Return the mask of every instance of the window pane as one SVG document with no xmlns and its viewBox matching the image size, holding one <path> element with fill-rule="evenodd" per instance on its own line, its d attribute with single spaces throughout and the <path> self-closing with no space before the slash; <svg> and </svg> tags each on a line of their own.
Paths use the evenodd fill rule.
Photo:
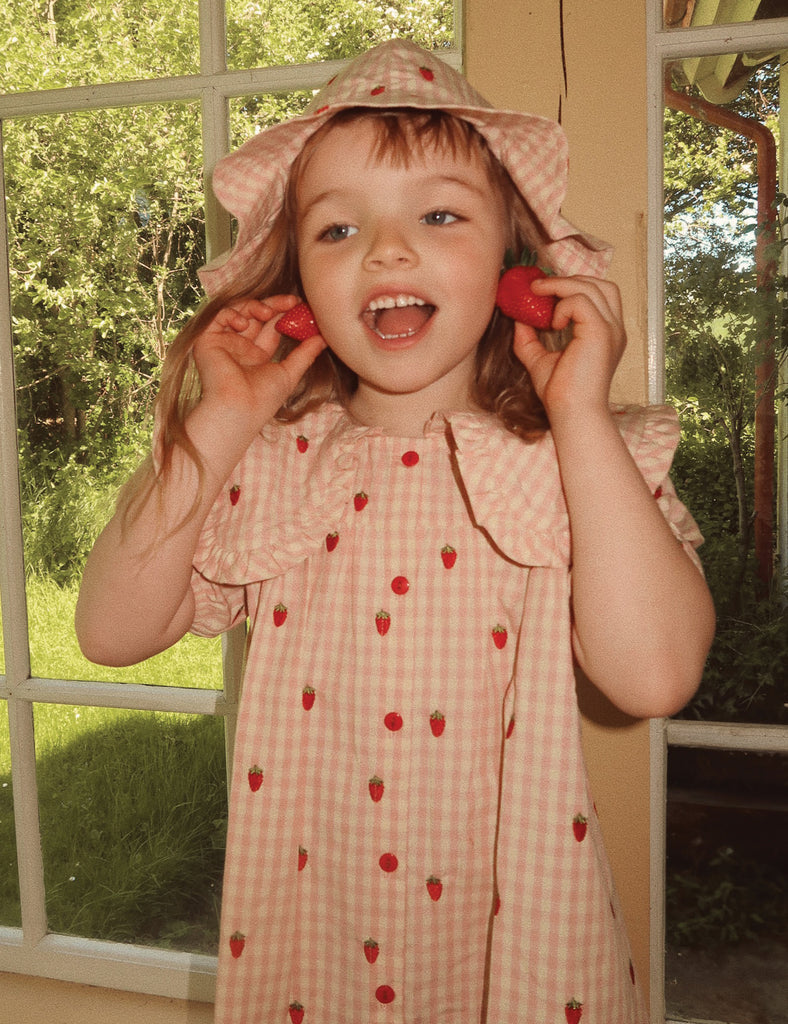
<svg viewBox="0 0 788 1024">
<path fill-rule="evenodd" d="M 248 0 L 227 0 L 227 36 L 228 66 L 234 69 L 302 63 L 351 57 L 380 42 L 397 37 L 409 37 L 426 48 L 433 49 L 453 45 L 454 0 L 372 0 L 364 3 L 348 0 L 316 3 L 312 0 L 274 0 L 263 7 Z"/>
<path fill-rule="evenodd" d="M 668 836 L 666 998 L 669 1016 L 682 1019 L 723 1020 L 733 1024 L 788 1023 L 788 793 L 788 756 L 674 748 L 669 753 L 667 823 Z"/>
<path fill-rule="evenodd" d="M 77 656 L 72 627 L 74 601 L 84 561 L 96 535 L 112 511 L 118 488 L 149 449 L 151 411 L 166 347 L 200 300 L 196 269 L 204 261 L 202 161 L 198 104 L 169 104 L 10 121 L 4 128 L 25 551 L 29 579 L 33 674 L 65 678 L 95 678 Z M 217 656 L 212 656 L 211 681 L 195 685 L 219 685 Z"/>
<path fill-rule="evenodd" d="M 784 0 L 664 0 L 663 7 L 664 26 L 670 28 L 698 28 L 706 25 L 740 23 L 767 18 L 776 18 L 785 17 Z"/>
<path fill-rule="evenodd" d="M 82 0 L 35 2 L 28 0 L 5 0 L 0 27 L 0 51 L 4 55 L 0 70 L 0 92 L 14 92 L 192 74 L 199 70 L 198 0 L 115 0 L 111 3 Z"/>
<path fill-rule="evenodd" d="M 41 822 L 49 927 L 53 932 L 215 954 L 227 811 L 222 719 L 208 717 L 121 711 L 106 709 L 40 705 L 35 708 L 36 739 Z"/>
<path fill-rule="evenodd" d="M 14 826 L 13 798 L 11 780 L 10 750 L 7 705 L 5 701 L 0 701 L 0 926 L 20 927 L 21 922 L 16 848 Z"/>
<path fill-rule="evenodd" d="M 750 77 L 724 106 L 708 100 L 708 89 L 691 84 L 697 64 L 682 60 L 671 69 L 672 88 L 666 92 L 665 149 L 665 305 L 667 394 L 682 418 L 683 437 L 672 471 L 677 488 L 698 521 L 706 542 L 700 552 L 718 612 L 718 629 L 700 692 L 684 716 L 727 721 L 788 722 L 784 686 L 788 673 L 788 615 L 774 567 L 777 549 L 776 492 L 787 485 L 788 459 L 781 459 L 783 479 L 773 472 L 778 447 L 787 445 L 786 429 L 774 429 L 780 348 L 778 340 L 786 310 L 769 284 L 777 270 L 773 237 L 757 224 L 759 201 L 763 217 L 774 216 L 777 166 L 764 140 L 759 147 L 753 125 L 777 132 L 780 107 L 779 60 L 748 68 Z"/>
</svg>

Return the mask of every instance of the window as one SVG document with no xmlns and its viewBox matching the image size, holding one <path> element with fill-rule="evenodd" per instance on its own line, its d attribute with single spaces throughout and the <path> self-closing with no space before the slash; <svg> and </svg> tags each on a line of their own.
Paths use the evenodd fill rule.
<svg viewBox="0 0 788 1024">
<path fill-rule="evenodd" d="M 0 969 L 196 1000 L 211 998 L 226 815 L 226 758 L 230 756 L 243 638 L 236 635 L 215 643 L 188 637 L 169 652 L 127 671 L 100 670 L 81 659 L 71 625 L 80 566 L 118 486 L 141 455 L 150 426 L 150 407 L 165 346 L 199 300 L 196 267 L 229 245 L 232 226 L 201 183 L 227 149 L 263 126 L 297 111 L 338 62 L 387 37 L 408 35 L 460 65 L 454 2 L 334 0 L 268 5 L 265 21 L 258 5 L 242 0 L 154 0 L 101 5 L 88 0 L 36 4 L 12 0 L 0 33 L 4 58 L 0 81 L 4 196 L 0 258 L 0 599 L 4 635 L 0 657 Z"/>
<path fill-rule="evenodd" d="M 785 977 L 788 955 L 784 828 L 780 827 L 788 782 L 788 717 L 786 713 L 786 585 L 788 464 L 784 337 L 779 306 L 784 303 L 785 252 L 781 210 L 772 240 L 754 221 L 776 216 L 775 195 L 786 191 L 788 167 L 783 149 L 775 149 L 772 178 L 764 168 L 770 161 L 768 138 L 752 122 L 768 123 L 778 142 L 786 127 L 788 24 L 783 3 L 667 0 L 650 8 L 651 249 L 650 314 L 653 327 L 650 384 L 653 401 L 665 395 L 665 364 L 670 399 L 683 410 L 688 428 L 673 471 L 679 485 L 706 491 L 703 501 L 684 494 L 707 535 L 707 571 L 718 602 L 718 637 L 698 699 L 677 719 L 652 724 L 652 1020 L 752 1021 L 788 1019 L 775 999 L 773 978 Z M 769 292 L 770 273 L 777 273 L 777 292 Z M 777 427 L 770 435 L 771 410 L 777 411 Z"/>
</svg>

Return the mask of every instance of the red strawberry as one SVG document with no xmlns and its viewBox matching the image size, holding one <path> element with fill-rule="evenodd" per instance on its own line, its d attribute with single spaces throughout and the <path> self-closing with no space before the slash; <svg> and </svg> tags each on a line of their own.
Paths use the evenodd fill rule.
<svg viewBox="0 0 788 1024">
<path fill-rule="evenodd" d="M 575 838 L 578 842 L 582 842 L 586 835 L 587 829 L 587 818 L 583 815 L 578 813 L 573 819 L 573 830 Z"/>
<path fill-rule="evenodd" d="M 313 707 L 315 700 L 315 692 L 314 688 L 310 686 L 305 686 L 302 692 L 302 704 L 305 710 L 309 710 Z"/>
<path fill-rule="evenodd" d="M 573 998 L 565 1004 L 565 1013 L 567 1024 L 578 1024 L 582 1016 L 582 1003 Z"/>
<path fill-rule="evenodd" d="M 400 730 L 403 725 L 403 720 L 401 715 L 397 712 L 389 712 L 384 719 L 384 726 L 390 731 L 395 732 Z"/>
<path fill-rule="evenodd" d="M 426 81 L 430 82 L 434 80 L 434 72 L 429 68 L 423 66 L 419 67 L 419 71 L 422 76 Z"/>
<path fill-rule="evenodd" d="M 261 787 L 264 777 L 263 770 L 257 765 L 253 765 L 248 771 L 248 780 L 249 786 L 252 792 L 257 792 Z"/>
<path fill-rule="evenodd" d="M 500 910 L 501 906 L 501 899 L 499 895 L 496 895 L 494 906 L 494 916 L 497 916 Z"/>
<path fill-rule="evenodd" d="M 240 498 L 241 490 L 240 486 L 237 483 L 230 488 L 229 495 L 230 501 L 232 506 L 236 506 Z"/>
<path fill-rule="evenodd" d="M 370 95 L 375 96 L 382 94 L 385 90 L 385 87 L 383 85 L 379 85 L 372 89 Z"/>
<path fill-rule="evenodd" d="M 378 612 L 377 611 L 375 619 L 376 627 L 380 635 L 383 636 L 388 632 L 391 620 L 390 615 L 388 612 L 382 610 Z"/>
<path fill-rule="evenodd" d="M 296 439 L 297 448 L 300 453 L 303 453 L 307 451 L 309 443 L 308 439 L 303 435 L 298 435 Z"/>
<path fill-rule="evenodd" d="M 447 544 L 441 550 L 441 557 L 445 568 L 450 569 L 454 566 L 457 556 L 457 552 L 452 546 Z"/>
<path fill-rule="evenodd" d="M 374 802 L 379 802 L 382 798 L 384 791 L 384 785 L 383 780 L 376 776 L 373 776 L 369 781 L 369 790 L 371 798 Z"/>
<path fill-rule="evenodd" d="M 306 849 L 300 846 L 299 845 L 298 852 L 298 872 L 303 871 L 307 863 L 308 857 L 308 853 Z"/>
<path fill-rule="evenodd" d="M 496 304 L 504 315 L 530 326 L 541 329 L 550 329 L 552 323 L 556 300 L 554 296 L 535 295 L 531 287 L 533 281 L 547 276 L 545 272 L 535 264 L 535 256 L 525 250 L 519 264 L 511 265 L 512 259 L 511 254 L 507 254 L 507 267 L 499 282 L 496 295 Z"/>
<path fill-rule="evenodd" d="M 513 715 L 510 719 L 505 736 L 506 739 L 510 738 L 513 732 L 515 724 L 515 719 Z"/>
<path fill-rule="evenodd" d="M 508 637 L 508 630 L 503 626 L 499 624 L 492 629 L 492 635 L 495 645 L 498 649 L 502 649 L 505 647 Z"/>
<path fill-rule="evenodd" d="M 662 497 L 663 493 L 663 487 L 659 486 L 654 493 L 654 496 L 656 500 L 658 500 Z"/>
<path fill-rule="evenodd" d="M 361 511 L 366 505 L 368 501 L 368 495 L 362 491 L 355 494 L 354 499 L 354 507 L 356 511 Z"/>
<path fill-rule="evenodd" d="M 445 728 L 445 716 L 440 711 L 436 710 L 430 715 L 430 725 L 432 733 L 435 737 L 439 737 L 443 732 Z"/>
<path fill-rule="evenodd" d="M 276 330 L 281 334 L 298 341 L 304 341 L 320 333 L 312 312 L 308 304 L 301 302 L 278 318 L 275 324 Z"/>
<path fill-rule="evenodd" d="M 327 552 L 332 552 L 337 546 L 339 539 L 338 533 L 334 531 L 328 534 L 325 540 Z"/>
<path fill-rule="evenodd" d="M 432 900 L 436 902 L 440 899 L 442 892 L 442 883 L 438 877 L 430 876 L 426 883 L 429 894 Z"/>
<path fill-rule="evenodd" d="M 304 1009 L 303 1005 L 296 1001 L 294 1001 L 289 1006 L 289 1014 L 292 1024 L 302 1024 L 304 1017 Z"/>
<path fill-rule="evenodd" d="M 378 942 L 370 938 L 364 941 L 364 953 L 367 960 L 370 964 L 374 964 L 378 957 L 379 953 L 379 946 Z"/>
<path fill-rule="evenodd" d="M 287 617 L 287 608 L 284 604 L 280 603 L 274 607 L 273 616 L 274 625 L 278 627 L 284 623 Z"/>
<path fill-rule="evenodd" d="M 243 951 L 245 944 L 245 935 L 239 931 L 235 931 L 231 936 L 229 940 L 230 951 L 233 958 L 239 958 Z"/>
</svg>

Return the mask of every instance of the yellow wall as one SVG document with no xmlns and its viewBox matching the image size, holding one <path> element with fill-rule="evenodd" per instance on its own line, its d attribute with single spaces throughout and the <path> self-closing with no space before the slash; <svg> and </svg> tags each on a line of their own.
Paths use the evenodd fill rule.
<svg viewBox="0 0 788 1024">
<path fill-rule="evenodd" d="M 493 104 L 557 117 L 561 102 L 562 120 L 570 141 L 571 163 L 570 190 L 564 210 L 569 219 L 615 244 L 616 254 L 611 274 L 623 291 L 630 344 L 616 382 L 615 398 L 642 402 L 646 394 L 646 337 L 645 236 L 646 180 L 645 5 L 627 0 L 563 0 L 566 86 L 560 49 L 559 0 L 466 0 L 466 70 L 471 81 Z M 648 938 L 648 726 L 624 722 L 592 692 L 583 688 L 583 706 L 586 713 L 584 736 L 595 798 L 624 907 L 640 979 L 647 992 Z M 0 1004 L 7 1020 L 19 1024 L 126 1024 L 209 1024 L 210 1006 L 0 974 Z"/>
</svg>

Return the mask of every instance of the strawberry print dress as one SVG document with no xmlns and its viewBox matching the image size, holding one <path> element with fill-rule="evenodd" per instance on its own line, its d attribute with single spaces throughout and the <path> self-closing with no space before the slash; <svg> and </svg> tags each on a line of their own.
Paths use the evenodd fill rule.
<svg viewBox="0 0 788 1024">
<path fill-rule="evenodd" d="M 195 634 L 214 635 L 248 619 L 247 661 L 237 728 L 225 875 L 216 1010 L 216 1024 L 645 1024 L 646 1019 L 583 766 L 570 637 L 570 547 L 567 517 L 551 435 L 526 445 L 487 415 L 465 413 L 431 419 L 420 438 L 400 438 L 355 424 L 338 405 L 329 404 L 290 425 L 270 424 L 254 441 L 209 515 L 194 562 Z M 679 432 L 672 409 L 617 409 L 621 432 L 679 541 L 692 551 L 702 538 L 666 477 Z"/>
</svg>

